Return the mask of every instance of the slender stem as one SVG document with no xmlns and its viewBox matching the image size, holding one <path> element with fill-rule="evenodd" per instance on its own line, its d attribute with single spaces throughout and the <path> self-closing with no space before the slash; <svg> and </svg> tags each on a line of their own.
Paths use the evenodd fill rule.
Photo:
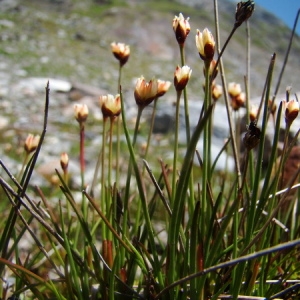
<svg viewBox="0 0 300 300">
<path fill-rule="evenodd" d="M 187 143 L 191 142 L 190 141 L 190 128 L 189 111 L 188 101 L 187 92 L 187 88 L 185 87 L 183 91 L 184 97 L 184 105 L 185 121 L 186 133 Z M 185 64 L 185 57 L 184 44 L 182 45 L 180 45 L 180 49 L 181 63 L 183 67 Z"/>
<path fill-rule="evenodd" d="M 149 131 L 148 135 L 146 148 L 144 158 L 144 160 L 147 160 L 148 153 L 150 146 L 150 145 L 152 134 L 153 129 L 154 125 L 156 111 L 157 105 L 157 101 L 158 99 L 156 98 L 153 103 L 154 103 L 151 119 L 151 122 Z M 144 167 L 143 171 L 143 173 L 145 169 Z"/>
<path fill-rule="evenodd" d="M 120 148 L 121 124 L 121 117 L 120 115 L 117 119 L 117 141 L 116 160 L 116 180 L 117 186 L 119 185 L 120 169 L 120 154 L 121 152 Z M 122 65 L 120 62 L 119 66 L 119 70 L 118 85 L 118 93 L 120 93 L 121 82 L 122 74 Z"/>
<path fill-rule="evenodd" d="M 110 117 L 109 141 L 108 166 L 108 176 L 107 187 L 109 191 L 106 196 L 106 203 L 107 211 L 110 211 L 109 217 L 109 219 L 112 224 L 114 219 L 115 213 L 115 211 L 112 206 L 113 190 L 112 185 L 112 173 L 111 175 L 112 167 L 112 139 L 113 127 L 113 123 L 114 119 Z M 112 237 L 111 232 L 108 232 L 108 236 L 107 238 L 108 240 L 112 240 Z"/>
<path fill-rule="evenodd" d="M 173 168 L 172 187 L 172 199 L 171 206 L 174 201 L 176 192 L 177 171 L 177 167 L 178 151 L 178 146 L 179 126 L 179 122 L 180 100 L 182 92 L 181 90 L 179 91 L 177 91 L 176 108 L 175 119 L 175 128 L 174 145 L 174 149 Z"/>
<path fill-rule="evenodd" d="M 264 140 L 266 132 L 267 125 L 268 107 L 268 102 L 270 93 L 270 89 L 272 81 L 272 77 L 276 58 L 275 52 L 272 56 L 269 66 L 268 72 L 266 80 L 267 86 L 264 105 L 260 138 L 262 142 L 260 142 L 260 147 L 259 147 L 257 160 L 258 164 L 256 168 L 255 179 L 252 192 L 252 198 L 250 202 L 249 222 L 249 226 L 247 232 L 246 244 L 248 244 L 252 237 L 252 233 L 255 225 L 254 222 L 254 213 L 256 206 L 256 200 L 258 199 L 259 183 L 261 172 L 261 163 L 263 160 L 264 144 Z"/>
<path fill-rule="evenodd" d="M 208 194 L 207 185 L 208 178 L 210 178 L 209 172 L 210 166 L 210 139 L 211 131 L 210 133 L 211 125 L 211 117 L 207 121 L 204 126 L 203 145 L 203 153 L 202 176 L 202 183 L 201 206 L 202 216 L 200 220 L 200 230 L 205 237 L 207 221 L 211 215 L 209 211 L 210 206 L 208 204 L 207 198 Z M 210 92 L 211 88 L 210 79 L 209 73 L 210 61 L 205 61 L 205 86 L 204 109 L 205 114 L 209 108 L 210 102 Z M 204 294 L 204 286 L 205 278 L 202 278 L 198 286 L 201 292 L 199 298 L 200 299 L 204 299 L 205 295 Z M 205 256 L 209 255 L 206 252 Z M 205 244 L 208 242 L 204 240 Z"/>
<path fill-rule="evenodd" d="M 183 164 L 182 165 L 181 175 L 179 178 L 178 187 L 181 187 L 176 190 L 176 194 L 172 216 L 169 229 L 168 244 L 169 253 L 168 254 L 168 267 L 167 271 L 168 277 L 168 282 L 170 283 L 174 282 L 176 275 L 176 265 L 177 267 L 176 255 L 177 245 L 179 237 L 180 226 L 182 218 L 184 211 L 184 207 L 189 181 L 193 159 L 195 152 L 196 146 L 199 139 L 201 133 L 207 121 L 210 117 L 212 112 L 213 106 L 210 106 L 206 113 L 204 114 L 203 118 L 200 118 L 193 134 L 192 135 L 190 143 L 187 145 L 187 149 Z"/>
<path fill-rule="evenodd" d="M 157 294 L 154 299 L 156 300 L 161 299 L 162 295 L 173 288 L 179 285 L 198 277 L 204 276 L 206 274 L 217 271 L 217 270 L 226 268 L 237 265 L 242 262 L 247 262 L 257 258 L 271 254 L 280 251 L 285 251 L 288 249 L 293 248 L 300 245 L 300 239 L 295 239 L 295 240 L 284 243 L 265 249 L 243 256 L 233 259 L 227 261 L 213 266 L 205 269 L 204 270 L 190 275 L 173 282 Z"/>
<path fill-rule="evenodd" d="M 208 174 L 210 166 L 210 155 L 209 151 L 210 147 L 209 143 L 210 129 L 209 123 L 208 121 L 205 125 L 204 129 L 203 146 L 203 156 L 202 177 L 202 206 L 201 208 L 205 214 L 207 206 L 207 186 L 206 184 L 209 177 L 209 174 Z M 204 108 L 204 112 L 206 112 L 207 111 L 210 104 L 209 94 L 210 87 L 209 74 L 209 70 L 210 62 L 205 61 L 205 89 Z M 202 232 L 205 232 L 204 223 L 204 218 L 202 218 L 201 223 L 201 228 Z"/>
<path fill-rule="evenodd" d="M 84 125 L 82 122 L 80 125 L 80 163 L 81 181 L 81 189 L 83 190 L 85 185 L 84 178 L 85 166 L 84 149 L 84 144 L 85 136 Z"/>
<path fill-rule="evenodd" d="M 187 145 L 190 141 L 190 131 L 191 133 L 189 114 L 188 98 L 187 93 L 187 87 L 185 87 L 183 91 L 184 101 L 184 107 L 185 123 L 186 133 L 186 137 Z M 194 213 L 194 201 L 195 203 L 194 196 L 194 179 L 193 170 L 191 170 L 190 182 L 190 186 L 189 205 L 189 209 L 190 213 Z M 185 64 L 185 51 L 184 44 L 180 44 L 179 47 L 180 48 L 181 64 L 183 67 Z"/>
<path fill-rule="evenodd" d="M 29 155 L 25 150 L 25 155 L 23 163 L 20 171 L 18 175 L 17 176 L 18 181 L 20 180 L 25 168 L 26 164 L 28 163 Z"/>
<path fill-rule="evenodd" d="M 222 59 L 222 55 L 229 41 L 233 35 L 237 27 L 234 26 L 221 51 L 220 50 L 220 39 L 219 28 L 218 7 L 217 0 L 214 0 L 214 10 L 216 26 L 216 37 L 218 48 L 219 55 L 215 69 L 213 73 L 216 72 L 216 67 L 217 69 L 218 64 L 220 64 L 220 72 L 224 94 L 225 104 L 226 108 L 229 127 L 230 135 L 232 137 L 231 140 L 233 151 L 233 155 L 235 163 L 236 171 L 238 178 L 238 187 L 242 186 L 241 185 L 241 178 L 240 163 L 238 157 L 238 152 L 236 144 L 236 141 L 234 133 L 233 123 L 230 111 L 230 105 L 228 97 L 227 86 L 224 70 Z M 213 78 L 213 76 L 210 77 Z"/>
<path fill-rule="evenodd" d="M 275 99 L 277 95 L 285 69 L 286 65 L 287 65 L 288 59 L 290 52 L 292 44 L 293 39 L 296 31 L 297 25 L 299 19 L 300 13 L 300 8 L 297 13 L 293 27 L 293 28 L 287 49 L 282 67 L 281 71 L 280 72 L 274 93 L 273 99 Z"/>
<path fill-rule="evenodd" d="M 217 71 L 218 66 L 220 62 L 222 56 L 228 44 L 235 32 L 238 27 L 235 24 L 234 27 L 232 29 L 221 50 L 219 53 L 218 58 L 215 65 L 214 69 L 212 73 L 211 80 L 211 84 L 213 80 Z M 216 13 L 217 8 L 217 0 L 213 0 L 215 1 L 215 10 Z M 217 42 L 219 48 L 219 41 L 218 43 Z M 215 17 L 217 14 L 215 13 Z M 217 20 L 216 23 L 217 24 L 218 24 Z M 218 18 L 215 19 L 218 20 Z"/>
<path fill-rule="evenodd" d="M 154 237 L 154 232 L 149 214 L 147 203 L 146 195 L 143 186 L 142 179 L 136 160 L 133 145 L 135 144 L 131 144 L 128 130 L 126 124 L 126 120 L 124 107 L 124 103 L 122 97 L 122 91 L 120 94 L 121 98 L 122 112 L 122 118 L 124 131 L 128 147 L 130 154 L 130 164 L 133 167 L 135 174 L 137 185 L 139 192 L 142 207 L 145 220 L 145 224 L 147 229 L 147 233 L 149 238 L 149 244 L 151 248 L 152 253 L 154 262 L 154 267 L 153 269 L 155 273 L 154 275 L 158 278 L 158 282 L 161 288 L 163 284 L 162 269 L 161 271 L 160 264 L 158 258 Z M 140 118 L 143 108 L 138 110 L 138 118 L 137 122 L 139 122 Z M 139 128 L 136 126 L 136 130 Z M 135 143 L 136 138 L 134 138 Z"/>
<path fill-rule="evenodd" d="M 45 103 L 44 116 L 43 130 L 39 142 L 38 146 L 30 162 L 30 165 L 24 174 L 21 181 L 22 189 L 18 189 L 18 196 L 23 197 L 26 193 L 27 188 L 34 168 L 45 136 L 46 135 L 48 119 L 48 114 L 50 98 L 50 92 L 49 83 L 48 81 L 45 89 L 46 91 Z M 14 231 L 17 215 L 14 208 L 12 208 L 7 219 L 9 222 L 6 223 L 0 241 L 0 245 L 1 257 L 6 258 L 7 252 L 8 244 L 12 235 L 13 229 Z M 20 203 L 16 197 L 15 201 L 17 202 L 17 207 L 20 208 L 21 202 Z M 3 271 L 4 265 L 0 266 L 0 277 Z"/>
<path fill-rule="evenodd" d="M 106 206 L 106 202 L 105 181 L 105 158 L 106 138 L 106 122 L 107 118 L 104 118 L 103 123 L 102 142 L 102 149 L 100 153 L 102 153 L 102 158 L 101 156 L 102 161 L 101 166 L 101 194 L 100 203 L 103 211 L 107 214 L 107 210 L 110 209 Z M 103 228 L 102 232 L 103 236 L 103 240 L 107 238 L 107 230 L 106 232 L 104 225 Z"/>
<path fill-rule="evenodd" d="M 130 157 L 129 163 L 128 166 L 126 182 L 124 196 L 124 201 L 123 205 L 124 207 L 122 228 L 123 230 L 123 236 L 126 237 L 128 230 L 127 222 L 128 222 L 129 207 L 130 187 L 132 172 L 132 161 L 131 163 L 132 158 Z M 137 137 L 142 112 L 142 108 L 138 107 L 138 113 L 134 131 L 134 134 L 132 144 L 132 148 L 135 145 Z M 141 204 L 139 200 L 137 210 L 138 214 L 136 219 L 138 224 L 139 217 L 139 213 Z M 123 249 L 121 249 L 121 262 L 124 257 L 125 257 L 125 253 Z M 122 103 L 122 111 L 124 108 L 124 103 Z M 122 112 L 122 117 L 126 114 Z M 122 121 L 124 125 L 124 121 L 122 120 Z M 121 91 L 120 94 L 121 96 Z"/>
<path fill-rule="evenodd" d="M 108 175 L 108 187 L 111 188 L 112 186 L 111 172 L 112 170 L 112 142 L 113 126 L 113 122 L 114 122 L 113 118 L 110 118 L 110 122 L 109 137 L 109 152 Z"/>
</svg>

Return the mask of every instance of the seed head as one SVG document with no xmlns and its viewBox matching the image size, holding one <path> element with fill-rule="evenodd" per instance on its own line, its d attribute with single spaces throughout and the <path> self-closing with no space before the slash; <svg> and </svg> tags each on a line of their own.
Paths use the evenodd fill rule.
<svg viewBox="0 0 300 300">
<path fill-rule="evenodd" d="M 242 1 L 237 4 L 236 9 L 235 20 L 236 18 L 235 25 L 237 27 L 238 27 L 244 22 L 250 18 L 254 10 L 255 6 L 255 2 L 251 0 L 247 1 Z"/>
<path fill-rule="evenodd" d="M 249 151 L 257 146 L 260 140 L 260 136 L 261 132 L 259 128 L 256 125 L 256 120 L 250 122 L 249 126 L 247 126 L 247 131 L 243 139 L 244 146 L 245 146 L 248 151 Z"/>
</svg>

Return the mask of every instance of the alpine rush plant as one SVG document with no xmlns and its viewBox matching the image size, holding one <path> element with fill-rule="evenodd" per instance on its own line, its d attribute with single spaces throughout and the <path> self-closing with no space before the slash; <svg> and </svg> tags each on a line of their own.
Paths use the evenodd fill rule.
<svg viewBox="0 0 300 300">
<path fill-rule="evenodd" d="M 112 42 L 111 52 L 119 62 L 118 85 L 113 94 L 99 95 L 99 109 L 102 113 L 102 135 L 97 158 L 86 156 L 88 129 L 93 125 L 87 121 L 89 110 L 87 104 L 75 104 L 74 113 L 79 125 L 79 153 L 63 152 L 60 157 L 60 169 L 54 169 L 60 183 L 56 194 L 47 193 L 40 187 L 34 187 L 34 193 L 29 188 L 44 141 L 47 130 L 51 82 L 47 83 L 43 125 L 39 135 L 29 135 L 24 144 L 24 163 L 19 172 L 9 168 L 6 162 L 0 158 L 1 205 L 5 205 L 0 222 L 0 299 L 88 299 L 92 300 L 107 299 L 201 299 L 298 299 L 300 295 L 300 222 L 299 217 L 300 203 L 299 130 L 292 127 L 299 118 L 299 104 L 297 96 L 287 89 L 285 100 L 277 96 L 300 12 L 299 10 L 282 70 L 272 91 L 276 53 L 271 56 L 259 105 L 251 101 L 250 68 L 243 82 L 227 82 L 223 56 L 236 31 L 244 23 L 249 30 L 255 1 L 240 1 L 233 16 L 233 27 L 225 42 L 221 46 L 217 0 L 214 0 L 215 29 L 195 30 L 195 51 L 204 70 L 203 82 L 199 79 L 199 93 L 204 101 L 194 129 L 190 123 L 188 88 L 192 72 L 185 51 L 185 45 L 192 30 L 188 19 L 181 13 L 171 21 L 180 54 L 180 62 L 174 66 L 173 82 L 154 78 L 148 81 L 142 76 L 138 77 L 131 94 L 136 110 L 135 124 L 129 121 L 127 101 L 120 75 L 126 76 L 125 64 L 130 68 L 130 48 L 127 44 Z M 160 102 L 173 89 L 176 98 L 174 124 L 167 148 L 154 141 L 154 122 Z M 221 117 L 228 126 L 228 138 L 215 157 L 211 154 L 214 146 L 212 136 L 215 120 Z M 233 161 L 233 168 L 215 169 L 222 156 Z M 247 29 L 247 67 L 251 60 L 250 44 L 251 36 Z M 71 173 L 70 162 L 75 161 L 78 156 L 79 174 Z M 223 101 L 227 113 L 220 117 L 215 109 Z M 185 142 L 179 142 L 180 123 L 185 125 Z M 24 240 L 30 240 L 30 250 L 25 255 L 21 245 Z M 272 127 L 271 148 L 266 148 L 270 127 Z M 150 110 L 150 123 L 143 122 L 144 113 Z M 89 182 L 86 172 L 92 165 L 93 179 Z M 73 185 L 72 178 L 80 177 L 80 186 Z M 245 124 L 242 123 L 241 110 L 245 111 Z M 268 165 L 262 165 L 267 150 Z M 145 140 L 145 146 L 141 152 L 140 147 Z M 284 127 L 283 139 L 279 135 Z M 182 95 L 184 103 L 180 105 Z"/>
</svg>

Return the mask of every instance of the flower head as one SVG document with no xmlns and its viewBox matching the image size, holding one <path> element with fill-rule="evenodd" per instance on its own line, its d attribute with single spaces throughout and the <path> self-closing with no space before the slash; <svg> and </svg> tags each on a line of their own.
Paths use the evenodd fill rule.
<svg viewBox="0 0 300 300">
<path fill-rule="evenodd" d="M 80 123 L 84 123 L 86 120 L 88 116 L 89 110 L 88 112 L 88 108 L 86 104 L 75 104 L 74 107 L 74 115 L 76 120 Z"/>
<path fill-rule="evenodd" d="M 123 43 L 118 43 L 113 42 L 111 45 L 112 52 L 116 59 L 119 60 L 121 66 L 122 66 L 128 61 L 130 54 L 130 47 L 127 45 Z"/>
<path fill-rule="evenodd" d="M 177 66 L 174 75 L 174 85 L 177 91 L 180 91 L 184 89 L 188 82 L 190 78 L 192 71 L 192 69 L 188 66 L 184 65 L 186 66 L 181 67 Z"/>
<path fill-rule="evenodd" d="M 121 112 L 121 99 L 119 94 L 118 94 L 114 97 L 113 95 L 109 94 L 108 95 L 102 96 L 99 97 L 101 109 L 104 118 L 110 117 L 108 118 L 114 118 L 118 116 Z"/>
<path fill-rule="evenodd" d="M 240 93 L 240 94 L 235 97 L 234 96 L 231 100 L 231 105 L 233 109 L 233 110 L 237 111 L 238 110 L 242 107 L 244 107 L 246 99 L 246 94 L 243 92 Z"/>
<path fill-rule="evenodd" d="M 197 33 L 195 37 L 196 44 L 200 57 L 205 61 L 209 61 L 213 60 L 215 49 L 215 41 L 213 36 L 211 32 L 206 28 L 201 33 L 197 28 Z"/>
<path fill-rule="evenodd" d="M 185 41 L 188 34 L 189 34 L 190 30 L 189 18 L 185 19 L 184 18 L 181 12 L 179 15 L 179 17 L 175 16 L 173 20 L 173 28 L 177 41 L 179 45 L 183 45 Z"/>
<path fill-rule="evenodd" d="M 153 79 L 148 82 L 147 83 L 145 79 L 142 75 L 137 81 L 134 93 L 135 101 L 138 106 L 143 108 L 150 104 L 154 99 L 158 97 L 158 81 L 155 79 Z"/>
<path fill-rule="evenodd" d="M 258 114 L 258 109 L 257 105 L 252 105 L 250 108 L 249 115 L 250 121 L 254 122 L 257 118 Z"/>
<path fill-rule="evenodd" d="M 274 101 L 270 100 L 268 102 L 268 108 L 271 114 L 274 115 L 275 115 L 275 113 L 277 109 L 277 107 Z"/>
<path fill-rule="evenodd" d="M 35 151 L 38 145 L 40 140 L 40 136 L 38 135 L 34 136 L 33 134 L 29 134 L 26 139 L 24 144 L 24 148 L 25 150 L 28 154 Z"/>
<path fill-rule="evenodd" d="M 299 102 L 295 100 L 291 100 L 286 103 L 285 116 L 285 120 L 287 125 L 291 125 L 294 120 L 295 120 L 299 113 Z"/>
<path fill-rule="evenodd" d="M 64 172 L 66 171 L 68 167 L 69 159 L 68 154 L 65 152 L 63 152 L 60 157 L 60 163 L 61 167 Z"/>
<path fill-rule="evenodd" d="M 157 97 L 160 97 L 164 95 L 169 89 L 171 85 L 171 82 L 169 81 L 158 80 L 160 79 L 157 80 L 158 86 Z"/>
<path fill-rule="evenodd" d="M 215 79 L 218 73 L 218 66 L 215 70 L 216 64 L 216 60 L 213 59 L 210 63 L 208 71 L 209 73 L 209 78 L 210 76 L 211 80 L 214 80 Z M 206 74 L 206 69 L 204 65 L 203 69 L 204 77 Z M 213 75 L 213 79 L 212 77 Z"/>
<path fill-rule="evenodd" d="M 251 0 L 247 1 L 242 1 L 237 4 L 236 9 L 235 20 L 236 18 L 235 25 L 237 27 L 238 27 L 244 22 L 250 18 L 254 10 L 255 6 L 255 2 Z"/>
<path fill-rule="evenodd" d="M 243 107 L 246 100 L 246 96 L 245 93 L 242 92 L 241 85 L 234 82 L 232 82 L 228 84 L 228 93 L 231 98 L 231 105 L 234 111 L 238 110 L 241 107 Z"/>
<path fill-rule="evenodd" d="M 223 89 L 221 85 L 219 85 L 213 84 L 212 87 L 212 97 L 214 101 L 216 101 L 221 97 L 223 93 Z"/>
<path fill-rule="evenodd" d="M 234 82 L 232 82 L 228 84 L 228 92 L 230 96 L 231 97 L 235 97 L 237 96 L 242 92 L 241 85 Z"/>
</svg>

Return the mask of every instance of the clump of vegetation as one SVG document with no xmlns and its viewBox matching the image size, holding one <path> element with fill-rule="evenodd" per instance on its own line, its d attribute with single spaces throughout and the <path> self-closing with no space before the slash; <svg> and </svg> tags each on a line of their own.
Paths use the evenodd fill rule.
<svg viewBox="0 0 300 300">
<path fill-rule="evenodd" d="M 2 188 L 1 205 L 6 208 L 1 212 L 0 265 L 1 280 L 0 291 L 1 299 L 236 299 L 290 299 L 299 296 L 299 246 L 300 242 L 299 203 L 299 148 L 296 144 L 300 130 L 290 140 L 290 128 L 299 112 L 299 102 L 287 93 L 287 99 L 274 106 L 281 77 L 279 78 L 274 96 L 270 96 L 273 69 L 276 62 L 276 53 L 271 57 L 260 107 L 251 107 L 249 102 L 247 73 L 244 94 L 240 84 L 231 83 L 227 86 L 222 57 L 236 30 L 250 18 L 254 9 L 254 1 L 238 2 L 233 28 L 223 47 L 219 51 L 219 31 L 216 6 L 216 35 L 206 28 L 195 35 L 196 47 L 204 67 L 204 103 L 196 128 L 191 132 L 187 91 L 193 68 L 186 65 L 185 42 L 191 31 L 189 21 L 181 13 L 173 19 L 173 27 L 181 57 L 180 65 L 174 68 L 174 87 L 177 93 L 172 165 L 166 165 L 163 156 L 155 168 L 148 163 L 149 151 L 156 156 L 151 141 L 157 102 L 171 87 L 171 82 L 157 79 L 147 80 L 141 76 L 137 81 L 134 94 L 138 110 L 134 131 L 131 136 L 126 119 L 126 112 L 122 90 L 122 71 L 130 56 L 130 46 L 120 43 L 112 43 L 112 51 L 119 63 L 118 95 L 100 95 L 100 105 L 103 116 L 102 142 L 92 184 L 86 182 L 85 132 L 89 111 L 85 104 L 75 104 L 74 113 L 79 125 L 79 161 L 81 177 L 80 198 L 70 182 L 68 153 L 61 154 L 61 170 L 56 170 L 61 192 L 56 202 L 36 186 L 37 199 L 27 190 L 46 134 L 50 96 L 49 82 L 46 87 L 44 125 L 40 136 L 29 135 L 24 146 L 26 155 L 20 174 L 7 168 L 5 161 L 0 161 L 1 166 L 9 179 L 0 178 Z M 230 134 L 219 155 L 229 152 L 234 158 L 235 172 L 225 169 L 217 173 L 215 166 L 219 156 L 213 161 L 211 153 L 212 141 L 211 135 L 214 119 L 221 117 L 229 124 Z M 153 110 L 147 141 L 142 152 L 137 147 L 141 116 L 151 102 Z M 268 118 L 274 118 L 274 135 L 268 166 L 262 175 L 262 161 L 265 144 Z M 184 102 L 184 117 L 186 129 L 185 156 L 181 157 L 178 150 L 180 104 L 182 97 Z M 247 130 L 240 142 L 240 122 L 238 111 L 241 106 L 246 106 Z M 225 99 L 227 116 L 218 116 L 213 112 L 222 93 Z M 279 153 L 279 136 L 283 114 L 285 122 L 285 136 Z M 21 244 L 24 239 L 31 239 L 30 251 L 24 255 Z M 204 135 L 201 154 L 195 150 L 200 136 Z M 201 176 L 196 176 L 194 164 L 195 156 L 200 166 Z M 288 167 L 293 165 L 298 152 L 296 167 L 288 174 Z M 221 78 L 222 86 L 216 84 L 217 75 Z M 239 152 L 243 143 L 244 153 Z"/>
</svg>

